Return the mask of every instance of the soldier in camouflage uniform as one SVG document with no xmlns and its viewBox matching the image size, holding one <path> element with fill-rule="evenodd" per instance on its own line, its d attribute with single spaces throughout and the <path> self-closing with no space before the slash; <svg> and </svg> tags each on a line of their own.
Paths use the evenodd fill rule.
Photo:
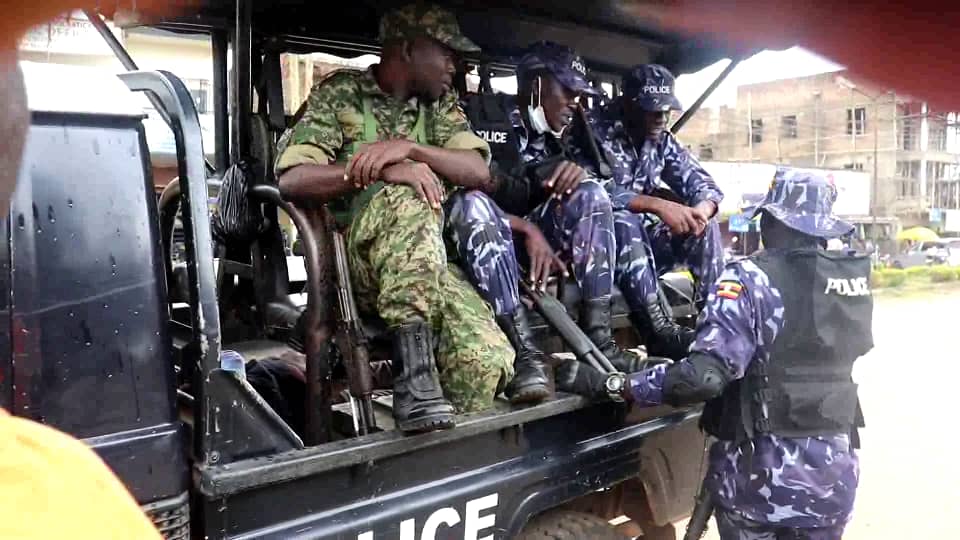
<svg viewBox="0 0 960 540">
<path fill-rule="evenodd" d="M 723 195 L 713 179 L 665 127 L 671 110 L 680 109 L 680 105 L 673 93 L 674 77 L 660 65 L 639 65 L 624 76 L 622 96 L 591 113 L 591 125 L 613 171 L 613 178 L 607 185 L 615 212 L 615 232 L 619 251 L 617 264 L 618 282 L 626 297 L 643 299 L 649 309 L 634 309 L 637 316 L 644 317 L 649 313 L 651 320 L 638 322 L 638 326 L 658 326 L 662 317 L 657 301 L 658 273 L 668 271 L 678 264 L 686 264 L 699 282 L 698 298 L 700 306 L 723 268 L 723 249 L 718 225 L 714 219 Z M 673 201 L 655 195 L 661 190 L 661 180 L 669 189 Z M 593 162 L 583 149 L 580 144 L 580 162 L 588 165 Z M 690 334 L 679 341 L 689 345 Z"/>
<path fill-rule="evenodd" d="M 826 179 L 801 170 L 780 169 L 764 202 L 759 207 L 765 251 L 728 265 L 713 289 L 698 324 L 696 340 L 687 359 L 671 365 L 663 364 L 628 377 L 624 397 L 644 407 L 666 403 L 677 406 L 708 400 L 701 426 L 718 440 L 711 448 L 705 485 L 714 502 L 721 536 L 724 540 L 774 540 L 780 538 L 839 540 L 853 507 L 858 480 L 857 428 L 862 426 L 855 384 L 850 381 L 854 361 L 872 348 L 872 301 L 868 285 L 870 266 L 868 257 L 824 250 L 826 239 L 843 236 L 854 228 L 830 215 L 837 189 Z M 581 369 L 581 390 L 602 386 L 597 373 Z"/>
<path fill-rule="evenodd" d="M 314 86 L 304 116 L 281 140 L 276 167 L 283 196 L 306 205 L 328 201 L 340 226 L 346 227 L 349 264 L 359 307 L 365 313 L 378 313 L 391 329 L 394 348 L 394 413 L 401 431 L 422 431 L 453 426 L 453 409 L 444 396 L 461 412 L 473 412 L 490 407 L 496 394 L 512 376 L 512 351 L 502 332 L 495 325 L 490 307 L 479 297 L 458 268 L 448 265 L 441 230 L 445 183 L 477 189 L 489 182 L 489 146 L 470 131 L 452 88 L 457 53 L 478 50 L 474 44 L 461 34 L 454 15 L 434 6 L 418 4 L 395 10 L 383 16 L 380 29 L 384 47 L 380 63 L 363 72 L 339 71 Z M 434 346 L 440 349 L 435 363 Z"/>
<path fill-rule="evenodd" d="M 542 354 L 529 338 L 524 307 L 519 299 L 518 284 L 519 271 L 513 236 L 524 239 L 519 254 L 528 261 L 530 283 L 543 288 L 551 272 L 566 274 L 564 259 L 570 262 L 582 295 L 579 324 L 610 360 L 617 364 L 629 363 L 612 338 L 610 324 L 615 247 L 610 199 L 601 184 L 570 159 L 561 132 L 570 124 L 576 112 L 578 96 L 598 94 L 587 79 L 585 63 L 572 49 L 545 41 L 530 46 L 517 65 L 518 96 L 498 104 L 509 118 L 510 151 L 519 152 L 518 163 L 513 167 L 495 155 L 492 197 L 477 191 L 458 193 L 452 197 L 447 230 L 458 255 L 471 280 L 493 307 L 518 353 L 516 371 L 530 385 L 546 383 L 541 371 Z M 530 173 L 539 167 L 545 169 L 539 176 Z"/>
</svg>

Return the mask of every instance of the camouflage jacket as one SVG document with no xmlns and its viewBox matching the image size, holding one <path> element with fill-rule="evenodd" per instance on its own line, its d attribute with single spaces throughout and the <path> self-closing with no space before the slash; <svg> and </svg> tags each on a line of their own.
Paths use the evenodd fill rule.
<svg viewBox="0 0 960 540">
<path fill-rule="evenodd" d="M 620 102 L 616 100 L 605 106 L 589 112 L 589 118 L 595 137 L 613 172 L 613 178 L 606 183 L 615 210 L 624 209 L 637 194 L 650 195 L 662 182 L 690 206 L 709 200 L 719 205 L 723 198 L 722 192 L 713 179 L 690 153 L 668 132 L 663 133 L 658 141 L 643 140 L 642 147 L 638 149 L 624 127 Z M 584 150 L 585 144 L 572 145 L 579 164 L 589 170 L 595 169 L 595 162 Z"/>
<path fill-rule="evenodd" d="M 316 164 L 321 165 L 348 161 L 352 154 L 354 142 L 362 141 L 364 124 L 363 101 L 366 96 L 371 99 L 371 111 L 377 123 L 377 133 L 380 139 L 402 138 L 410 136 L 419 116 L 419 104 L 416 98 L 400 101 L 384 92 L 378 85 L 371 68 L 365 71 L 344 70 L 333 73 L 315 85 L 308 98 L 306 111 L 301 119 L 283 135 L 279 143 L 275 168 L 278 177 L 287 169 L 303 164 Z M 434 103 L 426 104 L 425 124 L 426 144 L 452 149 L 474 149 L 489 159 L 489 145 L 472 132 L 455 93 L 450 92 Z M 344 197 L 352 198 L 356 193 Z"/>
<path fill-rule="evenodd" d="M 752 459 L 748 459 L 743 449 L 734 442 L 717 441 L 710 450 L 707 484 L 717 505 L 739 513 L 750 520 L 790 527 L 815 528 L 845 523 L 851 515 L 859 474 L 858 460 L 848 435 L 792 439 L 764 433 L 751 440 L 754 448 Z M 780 292 L 772 286 L 766 273 L 748 258 L 728 265 L 708 299 L 707 305 L 698 322 L 697 337 L 691 350 L 708 354 L 723 361 L 739 379 L 743 376 L 751 362 L 768 362 L 774 341 L 784 325 L 784 309 Z M 639 405 L 652 406 L 662 403 L 662 388 L 665 365 L 630 376 L 631 392 Z"/>
</svg>

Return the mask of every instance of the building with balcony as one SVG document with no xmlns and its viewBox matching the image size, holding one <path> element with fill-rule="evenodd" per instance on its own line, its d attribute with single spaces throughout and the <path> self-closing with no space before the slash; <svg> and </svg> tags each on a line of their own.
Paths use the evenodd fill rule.
<svg viewBox="0 0 960 540">
<path fill-rule="evenodd" d="M 740 86 L 734 107 L 707 108 L 697 112 L 679 134 L 681 141 L 703 160 L 779 163 L 798 166 L 864 171 L 874 177 L 872 184 L 876 194 L 870 204 L 873 215 L 898 218 L 904 225 L 922 224 L 940 228 L 944 209 L 960 209 L 960 131 L 957 113 L 934 110 L 921 100 L 869 85 L 844 71 Z"/>
</svg>

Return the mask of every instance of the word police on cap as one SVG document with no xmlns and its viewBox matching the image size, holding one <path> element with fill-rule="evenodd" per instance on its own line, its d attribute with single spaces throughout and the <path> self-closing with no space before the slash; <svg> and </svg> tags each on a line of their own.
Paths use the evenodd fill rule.
<svg viewBox="0 0 960 540">
<path fill-rule="evenodd" d="M 586 67 L 578 57 L 571 62 L 571 69 L 575 70 L 585 76 L 586 76 L 587 71 Z"/>
<path fill-rule="evenodd" d="M 672 94 L 672 90 L 671 86 L 667 85 L 659 86 L 647 85 L 642 88 L 643 93 L 650 94 Z"/>
</svg>

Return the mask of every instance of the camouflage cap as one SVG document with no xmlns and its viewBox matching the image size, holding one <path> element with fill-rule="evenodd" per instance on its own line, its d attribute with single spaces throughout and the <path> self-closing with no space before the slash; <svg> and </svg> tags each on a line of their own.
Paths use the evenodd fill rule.
<svg viewBox="0 0 960 540">
<path fill-rule="evenodd" d="M 480 52 L 480 47 L 461 33 L 456 17 L 453 13 L 434 4 L 414 3 L 389 11 L 383 15 L 380 22 L 379 35 L 381 42 L 397 39 L 407 39 L 419 36 L 431 37 L 458 52 Z"/>
<path fill-rule="evenodd" d="M 831 177 L 825 177 L 815 171 L 784 167 L 778 167 L 772 184 L 764 200 L 755 210 L 752 217 L 764 211 L 794 230 L 816 237 L 829 238 L 844 236 L 853 230 L 854 226 L 839 219 L 831 213 L 838 194 L 836 187 Z"/>
</svg>

